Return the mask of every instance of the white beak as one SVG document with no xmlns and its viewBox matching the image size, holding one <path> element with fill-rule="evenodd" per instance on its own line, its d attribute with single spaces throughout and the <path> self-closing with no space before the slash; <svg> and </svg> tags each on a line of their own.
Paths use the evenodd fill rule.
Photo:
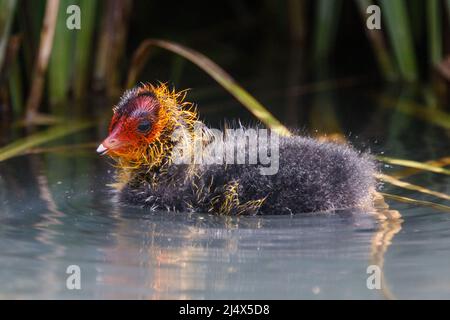
<svg viewBox="0 0 450 320">
<path fill-rule="evenodd" d="M 97 149 L 97 151 L 96 149 L 97 153 L 101 154 L 101 155 L 105 154 L 108 150 L 108 148 L 104 147 L 103 144 L 100 144 Z"/>
</svg>

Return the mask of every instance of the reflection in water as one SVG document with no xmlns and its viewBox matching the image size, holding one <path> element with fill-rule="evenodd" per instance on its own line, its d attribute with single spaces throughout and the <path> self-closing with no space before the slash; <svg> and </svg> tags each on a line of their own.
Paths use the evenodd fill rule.
<svg viewBox="0 0 450 320">
<path fill-rule="evenodd" d="M 381 291 L 384 297 L 391 300 L 396 298 L 394 294 L 391 291 L 388 284 L 384 270 L 384 256 L 392 242 L 393 239 L 396 234 L 401 231 L 401 225 L 403 221 L 401 218 L 401 214 L 396 210 L 391 210 L 380 193 L 375 199 L 376 215 L 379 220 L 379 224 L 377 232 L 373 236 L 372 240 L 370 264 L 378 266 L 381 270 Z"/>
<path fill-rule="evenodd" d="M 29 157 L 31 170 L 37 181 L 37 188 L 39 191 L 39 197 L 45 204 L 48 211 L 42 214 L 42 220 L 34 224 L 32 228 L 38 231 L 35 238 L 39 242 L 48 247 L 52 247 L 52 250 L 38 257 L 43 261 L 52 261 L 65 255 L 65 247 L 54 240 L 58 233 L 54 229 L 63 224 L 62 219 L 65 215 L 64 213 L 59 210 L 49 189 L 48 179 L 44 171 L 44 164 L 41 158 L 34 156 Z M 58 278 L 54 277 L 58 274 L 58 270 L 54 270 L 55 266 L 50 265 L 49 267 L 42 271 L 41 278 L 46 279 L 46 283 L 53 284 L 58 282 Z M 55 286 L 47 289 L 54 294 L 56 290 Z"/>
<path fill-rule="evenodd" d="M 374 236 L 372 241 L 371 258 L 371 264 L 376 265 L 380 267 L 382 271 L 381 288 L 383 295 L 388 299 L 396 299 L 395 295 L 391 291 L 388 284 L 384 270 L 384 256 L 388 248 L 392 243 L 394 237 L 401 229 L 402 219 L 388 219 L 381 222 L 380 223 L 379 229 Z"/>
<path fill-rule="evenodd" d="M 309 217 L 238 218 L 161 213 L 148 216 L 144 219 L 130 217 L 128 208 L 117 225 L 115 246 L 104 249 L 105 259 L 109 262 L 102 271 L 106 275 L 101 279 L 107 289 L 102 291 L 102 298 L 127 298 L 134 288 L 141 288 L 139 298 L 164 299 L 171 298 L 184 299 L 214 297 L 240 296 L 247 297 L 280 297 L 291 298 L 301 296 L 302 292 L 307 296 L 314 296 L 314 289 L 330 286 L 341 277 L 351 279 L 352 275 L 350 271 L 354 266 L 346 267 L 344 257 L 339 256 L 344 252 L 355 250 L 359 259 L 350 259 L 362 264 L 359 278 L 364 279 L 371 232 L 358 234 L 356 238 L 364 241 L 351 248 L 340 245 L 350 244 L 355 236 L 351 231 L 358 230 L 375 229 L 374 220 L 360 212 L 344 212 L 339 215 L 324 217 L 309 216 Z M 138 268 L 139 272 L 126 272 L 117 266 Z M 325 279 L 310 279 L 313 273 L 325 275 Z M 312 267 L 310 259 L 319 262 L 323 260 L 323 264 Z M 121 288 L 120 292 L 109 288 Z M 361 287 L 365 286 L 365 281 L 361 281 Z M 332 260 L 339 265 L 331 265 Z"/>
</svg>

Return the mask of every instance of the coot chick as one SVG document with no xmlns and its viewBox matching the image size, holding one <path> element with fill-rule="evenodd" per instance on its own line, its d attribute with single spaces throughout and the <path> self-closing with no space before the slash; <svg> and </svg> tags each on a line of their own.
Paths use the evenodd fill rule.
<svg viewBox="0 0 450 320">
<path fill-rule="evenodd" d="M 256 128 L 244 128 L 238 125 L 232 133 L 221 134 L 200 122 L 192 105 L 184 100 L 185 92 L 178 93 L 161 84 L 156 86 L 145 84 L 125 92 L 114 109 L 108 136 L 98 148 L 96 152 L 110 155 L 117 163 L 115 190 L 120 202 L 150 209 L 186 212 L 206 212 L 233 215 L 250 214 L 269 215 L 323 212 L 353 208 L 371 209 L 376 187 L 376 166 L 370 155 L 356 150 L 348 145 L 332 143 L 301 136 L 281 136 Z M 265 163 L 255 163 L 256 155 L 262 156 L 261 149 L 265 152 Z"/>
</svg>

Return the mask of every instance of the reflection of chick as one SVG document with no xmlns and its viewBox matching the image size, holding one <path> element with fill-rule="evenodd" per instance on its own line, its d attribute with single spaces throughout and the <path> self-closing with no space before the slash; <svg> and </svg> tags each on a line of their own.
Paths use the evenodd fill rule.
<svg viewBox="0 0 450 320">
<path fill-rule="evenodd" d="M 183 95 L 169 90 L 164 84 L 158 86 L 144 85 L 127 91 L 114 109 L 114 113 L 109 130 L 109 135 L 96 150 L 100 153 L 109 155 L 117 161 L 118 173 L 117 188 L 120 200 L 125 203 L 158 210 L 209 212 L 224 214 L 288 214 L 306 212 L 327 211 L 346 208 L 370 206 L 376 183 L 374 177 L 375 165 L 368 155 L 359 153 L 349 146 L 333 144 L 297 136 L 279 138 L 279 169 L 275 175 L 261 175 L 259 165 L 243 164 L 176 164 L 173 160 L 174 149 L 180 145 L 189 145 L 198 130 L 193 130 L 200 125 L 203 133 L 208 133 L 209 129 L 197 120 L 197 116 L 189 103 L 183 102 Z M 174 132 L 182 127 L 184 134 L 174 137 Z"/>
</svg>

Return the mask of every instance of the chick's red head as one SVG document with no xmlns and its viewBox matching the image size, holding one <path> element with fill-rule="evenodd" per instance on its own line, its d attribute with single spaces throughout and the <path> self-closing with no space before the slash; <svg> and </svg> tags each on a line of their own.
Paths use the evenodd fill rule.
<svg viewBox="0 0 450 320">
<path fill-rule="evenodd" d="M 135 161 L 139 160 L 144 154 L 149 145 L 157 139 L 165 125 L 165 111 L 151 88 L 139 88 L 128 91 L 124 94 L 119 103 L 114 109 L 114 113 L 109 128 L 109 136 L 97 147 L 97 152 L 103 154 L 107 154 L 113 157 L 119 157 L 126 160 Z"/>
<path fill-rule="evenodd" d="M 164 133 L 169 131 L 182 119 L 186 122 L 190 123 L 195 121 L 196 116 L 195 111 L 187 110 L 184 108 L 188 103 L 182 101 L 184 96 L 183 93 L 177 93 L 168 89 L 166 85 L 160 84 L 159 86 L 143 85 L 127 91 L 121 98 L 117 106 L 113 108 L 114 113 L 109 128 L 109 136 L 97 147 L 97 152 L 101 154 L 107 154 L 112 157 L 117 159 L 122 163 L 132 164 L 137 166 L 144 162 L 150 163 L 160 156 L 158 153 L 164 151 L 164 146 L 167 142 L 164 137 Z"/>
</svg>

